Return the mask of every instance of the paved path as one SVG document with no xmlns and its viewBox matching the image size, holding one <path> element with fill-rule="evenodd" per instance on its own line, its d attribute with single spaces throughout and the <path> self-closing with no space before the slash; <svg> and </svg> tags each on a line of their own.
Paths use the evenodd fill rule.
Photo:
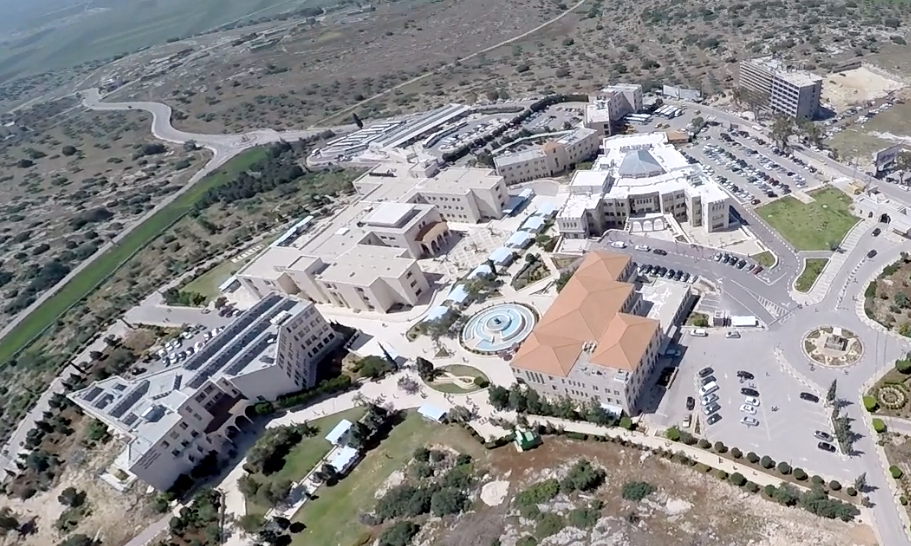
<svg viewBox="0 0 911 546">
<path fill-rule="evenodd" d="M 876 223 L 865 219 L 860 221 L 848 232 L 839 246 L 839 251 L 829 254 L 828 261 L 808 293 L 802 293 L 794 289 L 791 294 L 792 299 L 804 305 L 810 305 L 818 303 L 825 299 L 844 265 L 848 262 L 848 258 L 852 255 L 852 251 L 865 236 L 875 228 Z M 801 258 L 810 258 L 809 253 L 800 253 Z M 866 259 L 865 255 L 862 260 Z"/>
</svg>

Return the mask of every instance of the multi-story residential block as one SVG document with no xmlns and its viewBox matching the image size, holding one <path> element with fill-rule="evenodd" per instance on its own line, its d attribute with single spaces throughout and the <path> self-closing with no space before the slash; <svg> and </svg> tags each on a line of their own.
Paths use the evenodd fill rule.
<svg viewBox="0 0 911 546">
<path fill-rule="evenodd" d="M 497 173 L 504 178 L 506 184 L 510 185 L 545 177 L 555 176 L 572 169 L 579 163 L 593 157 L 598 151 L 601 139 L 596 129 L 580 128 L 558 139 L 530 149 L 494 157 Z"/>
<path fill-rule="evenodd" d="M 822 87 L 822 77 L 806 71 L 791 69 L 780 60 L 772 57 L 764 57 L 740 62 L 739 87 L 746 95 L 747 100 L 768 107 L 781 114 L 803 120 L 812 120 L 819 110 Z"/>
<path fill-rule="evenodd" d="M 643 310 L 642 300 L 628 281 L 633 273 L 633 263 L 628 256 L 602 251 L 588 252 L 581 264 L 513 358 L 510 365 L 516 377 L 543 396 L 567 396 L 582 403 L 595 399 L 605 408 L 634 415 L 638 412 L 648 380 L 654 369 L 664 340 L 664 335 L 658 321 L 638 315 Z"/>
<path fill-rule="evenodd" d="M 606 87 L 589 98 L 589 105 L 585 108 L 584 127 L 596 130 L 600 136 L 608 136 L 612 134 L 611 127 L 619 122 L 628 114 L 641 112 L 643 105 L 642 85 L 634 84 L 618 84 Z"/>
<path fill-rule="evenodd" d="M 729 196 L 697 165 L 692 165 L 668 142 L 666 133 L 655 133 L 615 136 L 604 139 L 602 146 L 603 154 L 595 161 L 592 170 L 575 172 L 569 187 L 570 195 L 557 217 L 557 225 L 562 236 L 573 239 L 601 236 L 606 229 L 627 229 L 631 231 L 659 231 L 667 228 L 670 216 L 675 221 L 703 227 L 708 232 L 721 231 L 729 227 Z"/>
<path fill-rule="evenodd" d="M 250 404 L 315 385 L 320 362 L 341 339 L 310 302 L 269 294 L 237 319 L 179 366 L 129 378 L 117 376 L 100 381 L 67 396 L 89 415 L 105 423 L 112 432 L 128 440 L 128 446 L 115 461 L 115 466 L 134 475 L 160 491 L 167 490 L 182 473 L 187 473 L 209 453 L 226 451 L 233 446 L 232 439 L 246 421 L 243 410 Z"/>
</svg>

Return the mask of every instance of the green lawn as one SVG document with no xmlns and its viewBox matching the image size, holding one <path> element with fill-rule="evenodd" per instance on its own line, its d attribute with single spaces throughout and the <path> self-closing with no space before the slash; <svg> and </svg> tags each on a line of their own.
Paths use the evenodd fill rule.
<svg viewBox="0 0 911 546">
<path fill-rule="evenodd" d="M 330 452 L 332 445 L 324 438 L 336 425 L 344 419 L 354 422 L 360 419 L 365 413 L 365 407 L 356 407 L 348 410 L 311 421 L 310 424 L 317 427 L 318 431 L 315 436 L 304 439 L 293 448 L 285 458 L 285 466 L 278 472 L 265 477 L 261 474 L 256 475 L 257 480 L 264 483 L 271 483 L 286 479 L 296 482 L 302 479 L 324 457 Z M 269 507 L 248 501 L 246 502 L 247 513 L 265 514 Z"/>
<path fill-rule="evenodd" d="M 468 376 L 473 378 L 480 377 L 484 379 L 489 383 L 489 378 L 482 372 L 478 369 L 471 366 L 461 365 L 446 365 L 439 369 L 456 376 L 463 377 Z M 466 389 L 455 383 L 435 381 L 427 385 L 440 392 L 451 394 L 461 394 L 473 392 L 481 389 L 476 385 L 472 385 L 471 388 Z"/>
<path fill-rule="evenodd" d="M 207 302 L 217 298 L 220 295 L 219 286 L 242 267 L 244 263 L 236 263 L 230 259 L 224 262 L 215 266 L 194 279 L 182 288 L 182 290 L 199 293 L 206 297 Z"/>
<path fill-rule="evenodd" d="M 807 259 L 805 262 L 805 268 L 795 282 L 795 289 L 800 292 L 808 292 L 812 287 L 814 282 L 818 278 L 828 261 L 828 259 Z"/>
<path fill-rule="evenodd" d="M 368 528 L 358 523 L 358 515 L 371 510 L 375 503 L 375 492 L 393 472 L 404 468 L 417 447 L 435 444 L 445 444 L 463 453 L 467 453 L 477 459 L 486 456 L 485 449 L 462 428 L 428 422 L 415 413 L 410 413 L 404 421 L 395 427 L 379 447 L 369 452 L 354 470 L 332 487 L 323 486 L 316 493 L 317 498 L 308 502 L 293 516 L 292 521 L 305 523 L 305 530 L 293 536 L 292 546 L 347 546 L 366 543 Z"/>
<path fill-rule="evenodd" d="M 775 257 L 770 251 L 766 251 L 751 256 L 752 259 L 765 268 L 771 268 L 775 263 Z"/>
<path fill-rule="evenodd" d="M 830 250 L 832 244 L 840 244 L 847 232 L 860 220 L 849 212 L 848 208 L 851 203 L 851 198 L 836 188 L 830 187 L 811 193 L 814 203 L 805 204 L 791 195 L 755 209 L 769 225 L 777 231 L 798 250 Z"/>
<path fill-rule="evenodd" d="M 133 230 L 127 237 L 105 252 L 29 315 L 3 338 L 0 344 L 0 362 L 7 362 L 30 344 L 70 308 L 91 293 L 136 253 L 150 243 L 176 222 L 193 209 L 196 202 L 210 189 L 229 181 L 238 173 L 247 169 L 265 156 L 265 149 L 255 148 L 242 153 L 228 162 L 217 171 L 197 182 L 194 186 Z"/>
</svg>

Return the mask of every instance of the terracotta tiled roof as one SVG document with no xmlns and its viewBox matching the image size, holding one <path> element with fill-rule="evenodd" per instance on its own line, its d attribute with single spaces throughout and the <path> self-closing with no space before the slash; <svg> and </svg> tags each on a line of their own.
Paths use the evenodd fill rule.
<svg viewBox="0 0 911 546">
<path fill-rule="evenodd" d="M 597 346 L 590 358 L 591 363 L 615 369 L 632 370 L 638 365 L 658 326 L 658 321 L 619 312 L 634 291 L 634 285 L 619 281 L 630 260 L 628 256 L 602 251 L 594 251 L 588 253 L 572 277 L 522 345 L 511 363 L 513 367 L 546 373 L 555 376 L 567 376 L 582 351 L 583 344 L 595 341 Z"/>
</svg>

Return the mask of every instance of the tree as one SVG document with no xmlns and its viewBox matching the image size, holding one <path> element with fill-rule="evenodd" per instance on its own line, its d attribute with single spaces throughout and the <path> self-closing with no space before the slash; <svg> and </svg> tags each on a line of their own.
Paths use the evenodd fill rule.
<svg viewBox="0 0 911 546">
<path fill-rule="evenodd" d="M 866 473 L 862 473 L 854 479 L 853 485 L 856 490 L 860 492 L 864 491 L 866 487 Z"/>
<path fill-rule="evenodd" d="M 493 385 L 488 390 L 489 402 L 496 410 L 501 411 L 507 409 L 510 405 L 510 398 L 511 390 L 497 385 Z"/>
<path fill-rule="evenodd" d="M 72 156 L 76 154 L 78 150 L 73 146 L 71 145 L 65 145 L 61 150 L 62 155 L 67 156 L 67 157 Z"/>
<path fill-rule="evenodd" d="M 911 151 L 901 151 L 896 156 L 894 162 L 894 168 L 899 171 L 900 180 L 903 184 L 907 171 L 911 169 Z"/>
<path fill-rule="evenodd" d="M 94 546 L 97 542 L 83 534 L 77 534 L 71 536 L 57 544 L 59 546 Z"/>
<path fill-rule="evenodd" d="M 731 99 L 734 105 L 739 109 L 744 105 L 745 99 L 745 92 L 741 88 L 737 87 L 731 90 Z"/>
<path fill-rule="evenodd" d="M 239 527 L 246 533 L 252 535 L 259 533 L 263 528 L 265 524 L 264 516 L 260 514 L 247 514 L 239 518 L 238 523 Z"/>
<path fill-rule="evenodd" d="M 777 487 L 772 495 L 772 498 L 782 504 L 789 506 L 794 505 L 800 497 L 799 493 L 795 487 L 785 483 L 783 483 L 778 487 Z"/>
<path fill-rule="evenodd" d="M 392 371 L 392 365 L 385 359 L 381 357 L 372 355 L 362 359 L 356 363 L 356 369 L 361 376 L 373 379 L 381 378 Z"/>
<path fill-rule="evenodd" d="M 15 513 L 8 507 L 0 508 L 0 536 L 4 535 L 9 531 L 14 531 L 20 529 L 20 524 Z"/>
<path fill-rule="evenodd" d="M 774 121 L 770 133 L 772 140 L 783 150 L 787 148 L 790 137 L 794 134 L 794 123 L 792 119 L 784 116 L 778 116 Z"/>
<path fill-rule="evenodd" d="M 698 133 L 702 128 L 705 124 L 705 120 L 702 116 L 697 116 L 691 121 L 691 125 L 694 133 Z"/>
<path fill-rule="evenodd" d="M 624 485 L 621 492 L 622 498 L 636 502 L 640 501 L 655 491 L 655 488 L 650 484 L 646 482 L 637 481 L 635 482 L 629 482 Z"/>
<path fill-rule="evenodd" d="M 826 402 L 831 404 L 835 400 L 837 392 L 837 379 L 833 379 L 832 383 L 831 383 L 826 395 Z"/>
<path fill-rule="evenodd" d="M 61 493 L 58 497 L 58 501 L 65 506 L 75 508 L 84 504 L 86 497 L 86 493 L 82 491 L 79 491 L 72 487 L 68 487 L 61 492 Z"/>
<path fill-rule="evenodd" d="M 444 488 L 435 492 L 431 497 L 431 513 L 436 516 L 440 517 L 461 512 L 467 504 L 467 498 L 464 493 L 455 488 Z"/>
<path fill-rule="evenodd" d="M 433 380 L 435 375 L 435 369 L 433 365 L 430 361 L 419 356 L 416 359 L 416 367 L 418 374 L 423 380 L 428 382 Z"/>
</svg>

